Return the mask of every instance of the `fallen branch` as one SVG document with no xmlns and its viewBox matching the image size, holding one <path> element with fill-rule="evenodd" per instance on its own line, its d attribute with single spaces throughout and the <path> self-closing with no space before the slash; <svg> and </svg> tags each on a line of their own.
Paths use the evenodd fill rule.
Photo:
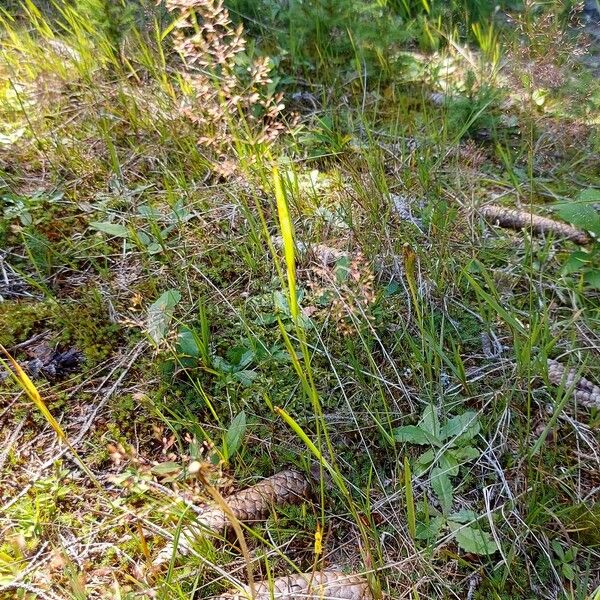
<svg viewBox="0 0 600 600">
<path fill-rule="evenodd" d="M 527 229 L 538 235 L 553 233 L 558 237 L 568 239 L 579 245 L 586 245 L 592 240 L 588 234 L 567 224 L 559 222 L 549 218 L 543 217 L 527 212 L 496 205 L 488 205 L 481 208 L 481 213 L 485 219 L 491 223 L 502 227 L 516 230 Z"/>
<path fill-rule="evenodd" d="M 325 571 L 318 573 L 295 574 L 254 583 L 255 595 L 251 595 L 248 586 L 239 591 L 232 590 L 212 600 L 294 600 L 302 598 L 304 600 L 372 600 L 373 596 L 365 579 L 360 576 L 352 574 L 348 575 L 335 571 Z"/>
<path fill-rule="evenodd" d="M 232 515 L 240 522 L 250 523 L 267 519 L 274 505 L 298 503 L 309 496 L 310 484 L 306 477 L 298 471 L 292 469 L 288 469 L 270 477 L 251 487 L 232 495 L 225 499 Z M 176 548 L 173 543 L 169 543 L 157 556 L 153 564 L 157 566 L 166 562 L 170 561 L 176 549 L 182 555 L 188 555 L 191 551 L 193 541 L 203 533 L 218 535 L 225 530 L 229 522 L 225 511 L 217 505 L 210 505 L 206 510 L 199 514 L 195 523 L 181 530 Z"/>
<path fill-rule="evenodd" d="M 578 377 L 576 368 L 571 369 L 567 371 L 563 365 L 555 360 L 548 359 L 548 377 L 551 383 L 557 386 L 563 385 L 567 390 L 571 390 L 574 398 L 578 404 L 588 408 L 595 408 L 600 409 L 600 387 L 583 377 Z"/>
</svg>

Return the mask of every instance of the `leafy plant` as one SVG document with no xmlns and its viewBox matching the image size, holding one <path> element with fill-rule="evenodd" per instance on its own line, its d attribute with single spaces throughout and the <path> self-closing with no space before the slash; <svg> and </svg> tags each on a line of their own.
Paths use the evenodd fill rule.
<svg viewBox="0 0 600 600">
<path fill-rule="evenodd" d="M 112 237 L 122 238 L 126 240 L 125 249 L 138 249 L 143 250 L 149 254 L 157 254 L 165 250 L 165 241 L 178 224 L 187 222 L 193 218 L 194 214 L 188 210 L 180 199 L 172 208 L 170 212 L 166 215 L 147 205 L 143 205 L 138 208 L 138 216 L 144 223 L 143 227 L 126 226 L 108 221 L 93 221 L 89 224 L 92 229 L 102 232 Z"/>
<path fill-rule="evenodd" d="M 158 344 L 166 337 L 173 315 L 175 307 L 181 299 L 181 293 L 176 290 L 172 289 L 163 293 L 149 308 L 147 322 L 148 333 L 154 342 Z"/>
<path fill-rule="evenodd" d="M 416 528 L 416 539 L 425 540 L 429 543 L 434 543 L 447 531 L 461 549 L 469 553 L 483 555 L 490 555 L 497 551 L 498 547 L 495 541 L 488 532 L 481 527 L 479 523 L 480 518 L 473 510 L 461 510 L 446 516 L 439 513 L 430 507 L 426 507 Z"/>
<path fill-rule="evenodd" d="M 419 456 L 413 464 L 414 476 L 419 477 L 431 469 L 431 486 L 442 507 L 444 514 L 448 513 L 452 505 L 453 499 L 453 486 L 451 478 L 457 476 L 462 465 L 479 457 L 480 453 L 471 441 L 481 431 L 477 413 L 473 411 L 467 411 L 451 418 L 441 425 L 434 407 L 430 405 L 425 410 L 418 424 L 399 427 L 393 431 L 393 436 L 396 441 L 421 445 L 427 445 L 431 447 Z"/>
<path fill-rule="evenodd" d="M 432 542 L 438 539 L 443 530 L 448 530 L 461 549 L 470 553 L 486 555 L 494 553 L 498 548 L 496 543 L 490 535 L 478 525 L 479 518 L 473 511 L 463 510 L 450 514 L 454 492 L 452 478 L 458 476 L 462 465 L 479 457 L 480 452 L 473 444 L 473 440 L 480 430 L 477 412 L 467 411 L 451 418 L 441 425 L 434 406 L 430 405 L 424 411 L 418 425 L 408 425 L 395 428 L 392 435 L 396 441 L 431 446 L 413 462 L 413 476 L 418 477 L 431 470 L 431 487 L 439 501 L 442 509 L 442 513 L 427 505 L 416 528 L 415 538 Z"/>
<path fill-rule="evenodd" d="M 581 192 L 575 201 L 556 203 L 554 207 L 555 212 L 564 220 L 581 229 L 589 232 L 595 237 L 590 250 L 579 249 L 572 252 L 563 265 L 562 270 L 563 275 L 580 274 L 585 285 L 591 288 L 600 289 L 600 242 L 600 213 L 596 208 L 600 203 L 600 190 L 590 188 Z"/>
<path fill-rule="evenodd" d="M 0 193 L 0 205 L 4 218 L 8 220 L 18 219 L 22 226 L 28 226 L 35 223 L 34 217 L 36 213 L 42 212 L 42 218 L 48 217 L 42 210 L 45 201 L 51 203 L 60 201 L 63 196 L 62 192 L 57 192 L 49 194 L 43 191 L 38 191 L 28 196 L 26 195 L 20 195 L 8 192 L 6 193 Z"/>
<path fill-rule="evenodd" d="M 179 360 L 184 367 L 189 368 L 200 367 L 207 371 L 222 377 L 225 384 L 232 382 L 242 383 L 245 387 L 250 385 L 260 376 L 256 369 L 259 365 L 265 367 L 271 364 L 277 365 L 289 361 L 289 355 L 279 344 L 273 344 L 268 346 L 261 343 L 254 345 L 246 341 L 227 350 L 224 357 L 212 353 L 209 346 L 209 339 L 203 329 L 199 331 L 186 326 L 180 329 L 177 348 Z"/>
<path fill-rule="evenodd" d="M 577 548 L 573 546 L 568 548 L 565 550 L 558 540 L 553 540 L 551 544 L 555 557 L 553 558 L 553 562 L 560 572 L 567 580 L 571 582 L 575 581 L 577 573 L 576 559 L 577 555 Z"/>
<path fill-rule="evenodd" d="M 239 449 L 242 443 L 246 429 L 246 415 L 244 411 L 241 411 L 232 421 L 223 439 L 223 456 L 226 461 L 229 461 L 236 453 Z"/>
</svg>

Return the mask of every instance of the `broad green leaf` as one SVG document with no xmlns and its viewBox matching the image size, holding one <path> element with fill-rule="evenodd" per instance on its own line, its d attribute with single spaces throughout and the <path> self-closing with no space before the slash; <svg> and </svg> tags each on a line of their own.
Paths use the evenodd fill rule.
<svg viewBox="0 0 600 600">
<path fill-rule="evenodd" d="M 182 327 L 179 332 L 178 341 L 178 352 L 183 355 L 190 356 L 195 358 L 199 356 L 199 349 L 194 332 L 189 327 Z"/>
<path fill-rule="evenodd" d="M 172 289 L 165 292 L 149 307 L 147 324 L 148 332 L 150 336 L 156 344 L 160 343 L 167 334 L 170 323 L 172 319 L 175 307 L 181 299 L 181 295 L 179 291 Z"/>
<path fill-rule="evenodd" d="M 431 476 L 431 484 L 433 491 L 439 500 L 444 514 L 448 513 L 452 505 L 453 499 L 453 487 L 450 479 L 441 468 L 436 466 L 432 469 Z"/>
<path fill-rule="evenodd" d="M 574 561 L 576 559 L 577 553 L 577 547 L 573 546 L 569 547 L 571 548 L 568 548 L 564 555 L 565 561 L 570 562 Z"/>
<path fill-rule="evenodd" d="M 148 246 L 151 242 L 152 244 L 152 239 L 147 233 L 142 230 L 137 230 L 136 233 L 137 237 L 141 243 L 145 246 Z"/>
<path fill-rule="evenodd" d="M 228 362 L 220 356 L 214 356 L 212 359 L 212 364 L 216 370 L 220 372 L 229 374 L 234 372 L 234 367 Z"/>
<path fill-rule="evenodd" d="M 568 580 L 570 581 L 574 581 L 576 574 L 574 569 L 572 565 L 568 563 L 563 563 L 561 568 L 563 576 Z"/>
<path fill-rule="evenodd" d="M 279 291 L 275 291 L 273 294 L 274 304 L 277 311 L 282 313 L 286 315 L 290 315 L 289 304 L 287 298 Z"/>
<path fill-rule="evenodd" d="M 580 271 L 591 263 L 591 256 L 589 253 L 579 250 L 572 253 L 563 265 L 561 271 L 561 272 L 566 275 L 578 272 Z"/>
<path fill-rule="evenodd" d="M 244 411 L 241 411 L 232 421 L 225 436 L 224 443 L 224 451 L 225 459 L 228 460 L 235 455 L 241 444 L 246 430 L 246 416 Z"/>
<path fill-rule="evenodd" d="M 498 550 L 498 546 L 490 534 L 475 526 L 463 526 L 449 521 L 450 528 L 453 532 L 454 537 L 460 548 L 466 552 L 481 555 L 490 555 L 494 553 Z"/>
<path fill-rule="evenodd" d="M 590 287 L 594 289 L 600 290 L 600 269 L 589 269 L 584 275 L 584 282 Z"/>
<path fill-rule="evenodd" d="M 600 189 L 588 188 L 590 189 L 583 190 L 577 197 L 577 201 L 581 203 L 581 202 L 586 203 L 600 203 Z"/>
<path fill-rule="evenodd" d="M 335 264 L 334 271 L 337 284 L 343 284 L 348 278 L 350 271 L 351 263 L 351 259 L 347 256 L 343 256 L 337 260 Z"/>
<path fill-rule="evenodd" d="M 553 540 L 551 543 L 552 548 L 556 555 L 562 560 L 564 560 L 565 556 L 565 554 L 564 550 L 561 545 L 557 540 Z"/>
<path fill-rule="evenodd" d="M 162 246 L 156 242 L 152 242 L 146 247 L 146 251 L 150 254 L 153 255 L 162 252 Z"/>
<path fill-rule="evenodd" d="M 436 453 L 433 449 L 430 449 L 425 452 L 419 456 L 414 465 L 414 472 L 415 476 L 419 477 L 428 469 L 435 459 Z"/>
<path fill-rule="evenodd" d="M 108 222 L 90 222 L 90 227 L 97 230 L 115 237 L 128 238 L 130 237 L 130 233 L 128 229 L 121 225 Z"/>
<path fill-rule="evenodd" d="M 257 371 L 245 369 L 245 370 L 237 371 L 233 373 L 233 378 L 237 380 L 245 386 L 249 386 L 257 379 L 258 375 Z"/>
<path fill-rule="evenodd" d="M 248 349 L 241 355 L 237 364 L 238 368 L 243 368 L 249 365 L 254 359 L 256 355 L 253 349 Z"/>
<path fill-rule="evenodd" d="M 455 457 L 449 452 L 445 452 L 439 459 L 439 466 L 449 477 L 453 477 L 458 475 L 459 471 L 459 464 Z"/>
<path fill-rule="evenodd" d="M 477 459 L 481 455 L 480 451 L 476 448 L 472 446 L 463 446 L 465 447 L 453 448 L 447 451 L 447 454 L 452 455 L 460 465 L 471 461 Z"/>
<path fill-rule="evenodd" d="M 480 431 L 480 427 L 477 413 L 474 411 L 467 411 L 450 419 L 449 419 L 441 429 L 439 435 L 440 439 L 444 441 L 449 440 L 455 440 L 454 444 L 472 439 Z"/>
<path fill-rule="evenodd" d="M 478 519 L 478 515 L 472 510 L 466 509 L 462 509 L 452 514 L 448 517 L 449 521 L 463 524 L 476 522 Z"/>
<path fill-rule="evenodd" d="M 153 207 L 146 205 L 142 205 L 138 207 L 138 214 L 151 220 L 157 220 L 162 218 L 162 213 L 157 209 Z"/>
<path fill-rule="evenodd" d="M 423 412 L 423 414 L 418 424 L 422 429 L 431 434 L 434 438 L 439 438 L 440 426 L 438 417 L 434 405 L 428 405 Z"/>
<path fill-rule="evenodd" d="M 564 220 L 583 230 L 590 231 L 600 237 L 600 214 L 592 205 L 585 203 L 575 201 L 568 203 L 554 204 L 554 211 Z"/>
<path fill-rule="evenodd" d="M 533 91 L 531 97 L 534 103 L 538 106 L 542 106 L 545 102 L 548 94 L 548 90 L 542 88 L 538 88 Z"/>
<path fill-rule="evenodd" d="M 416 530 L 416 539 L 427 540 L 436 540 L 441 530 L 445 523 L 445 518 L 440 515 L 429 518 L 429 523 L 421 522 L 417 523 Z"/>
<path fill-rule="evenodd" d="M 396 441 L 401 442 L 423 445 L 428 445 L 432 444 L 432 437 L 429 433 L 418 426 L 412 425 L 398 427 L 393 430 L 393 436 Z"/>
<path fill-rule="evenodd" d="M 152 474 L 159 475 L 174 475 L 180 473 L 182 469 L 181 465 L 175 462 L 165 462 L 154 466 L 151 469 Z"/>
</svg>

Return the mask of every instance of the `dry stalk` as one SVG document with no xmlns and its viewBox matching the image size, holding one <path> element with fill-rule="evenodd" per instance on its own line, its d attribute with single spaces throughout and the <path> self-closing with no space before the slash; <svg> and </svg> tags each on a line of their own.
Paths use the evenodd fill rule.
<svg viewBox="0 0 600 600">
<path fill-rule="evenodd" d="M 551 383 L 557 386 L 564 385 L 565 389 L 572 390 L 573 396 L 578 404 L 587 408 L 595 408 L 600 409 L 600 387 L 591 382 L 585 378 L 577 376 L 577 370 L 573 368 L 567 371 L 563 365 L 555 360 L 548 359 L 548 377 Z"/>
<path fill-rule="evenodd" d="M 585 245 L 591 242 L 590 235 L 567 224 L 555 221 L 549 218 L 539 216 L 531 213 L 497 205 L 488 205 L 481 208 L 481 212 L 485 219 L 491 223 L 502 227 L 516 230 L 527 229 L 538 235 L 553 233 L 558 237 L 568 239 L 579 245 Z"/>
<path fill-rule="evenodd" d="M 251 595 L 249 588 L 238 591 L 232 590 L 212 600 L 295 600 L 299 599 L 306 600 L 372 600 L 373 596 L 365 579 L 358 575 L 348 575 L 335 571 L 324 571 L 319 573 L 294 574 L 255 583 L 255 594 Z"/>
<path fill-rule="evenodd" d="M 221 534 L 234 519 L 238 522 L 251 523 L 266 519 L 269 515 L 273 506 L 290 503 L 295 504 L 308 497 L 310 490 L 310 484 L 306 477 L 298 471 L 289 469 L 272 476 L 251 487 L 223 499 L 227 506 L 227 510 L 220 506 L 220 502 L 210 506 L 198 516 L 197 521 L 192 525 L 182 530 L 179 537 L 177 549 L 181 555 L 189 555 L 194 540 L 204 533 L 215 535 Z M 158 555 L 153 564 L 156 566 L 170 561 L 175 551 L 174 545 L 170 542 Z"/>
</svg>

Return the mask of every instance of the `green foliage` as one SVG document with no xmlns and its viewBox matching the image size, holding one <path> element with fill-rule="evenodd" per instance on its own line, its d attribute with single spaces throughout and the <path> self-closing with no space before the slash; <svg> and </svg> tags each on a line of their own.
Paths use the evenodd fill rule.
<svg viewBox="0 0 600 600">
<path fill-rule="evenodd" d="M 415 534 L 417 539 L 426 541 L 431 544 L 435 543 L 445 532 L 449 532 L 451 536 L 462 550 L 468 553 L 482 555 L 491 555 L 498 551 L 498 546 L 490 534 L 479 523 L 484 517 L 478 517 L 472 510 L 463 510 L 447 515 L 440 514 L 430 507 L 426 507 L 420 516 Z"/>
<path fill-rule="evenodd" d="M 562 273 L 566 275 L 579 274 L 586 287 L 600 291 L 600 212 L 598 208 L 600 201 L 600 190 L 590 188 L 581 192 L 574 201 L 555 203 L 553 207 L 556 213 L 563 219 L 578 228 L 589 232 L 594 236 L 590 249 L 580 249 L 571 253 L 562 266 Z"/>
<path fill-rule="evenodd" d="M 224 460 L 229 461 L 238 451 L 243 441 L 246 430 L 246 415 L 244 411 L 241 411 L 232 421 L 223 439 L 223 448 L 222 452 Z"/>
<path fill-rule="evenodd" d="M 139 3 L 128 0 L 75 0 L 75 9 L 77 13 L 83 16 L 90 21 L 97 33 L 106 37 L 111 43 L 115 49 L 118 49 L 126 36 L 131 30 L 135 23 L 135 18 L 140 9 Z"/>
<path fill-rule="evenodd" d="M 577 547 L 571 547 L 565 550 L 557 540 L 554 540 L 551 545 L 555 556 L 553 560 L 563 576 L 570 582 L 574 582 L 577 575 L 577 568 L 575 562 L 577 555 Z"/>
<path fill-rule="evenodd" d="M 231 0 L 229 4 L 235 14 L 245 17 L 249 31 L 259 31 L 268 37 L 275 29 L 277 45 L 291 60 L 293 68 L 307 69 L 317 68 L 322 72 L 329 72 L 332 66 L 344 73 L 348 70 L 362 71 L 366 67 L 371 75 L 379 76 L 389 74 L 401 45 L 419 40 L 425 49 L 434 49 L 445 41 L 433 22 L 451 32 L 453 26 L 463 25 L 463 35 L 469 35 L 469 23 L 487 21 L 494 8 L 492 3 L 481 0 L 453 0 L 446 2 L 423 0 L 392 0 L 383 2 L 371 0 L 293 0 L 285 4 L 269 0 L 250 2 L 246 0 Z"/>
<path fill-rule="evenodd" d="M 389 598 L 406 587 L 406 574 L 388 565 L 396 550 L 412 555 L 419 596 L 467 597 L 467 579 L 476 571 L 483 579 L 473 598 L 523 599 L 532 588 L 580 593 L 597 557 L 598 513 L 591 499 L 597 416 L 543 386 L 548 353 L 580 358 L 593 379 L 598 364 L 590 348 L 597 325 L 598 242 L 572 253 L 569 244 L 487 226 L 475 217 L 478 206 L 499 195 L 518 204 L 552 202 L 558 217 L 597 233 L 598 176 L 591 130 L 598 109 L 597 85 L 573 68 L 559 90 L 535 83 L 536 70 L 552 74 L 571 58 L 546 59 L 555 39 L 535 32 L 559 5 L 532 1 L 528 14 L 494 15 L 495 3 L 472 0 L 228 1 L 234 18 L 245 20 L 247 44 L 230 66 L 244 94 L 229 96 L 233 107 L 244 104 L 254 56 L 264 56 L 267 99 L 284 90 L 283 102 L 294 111 L 294 86 L 307 91 L 298 128 L 268 148 L 248 142 L 247 121 L 232 110 L 227 125 L 230 144 L 200 138 L 207 132 L 191 121 L 207 108 L 184 92 L 203 64 L 185 71 L 168 38 L 144 45 L 144 32 L 132 21 L 141 3 L 80 0 L 49 21 L 2 21 L 0 75 L 10 74 L 0 91 L 1 144 L 0 240 L 10 270 L 0 272 L 0 290 L 25 289 L 30 298 L 0 301 L 0 341 L 10 347 L 48 329 L 58 344 L 76 345 L 88 358 L 80 381 L 43 382 L 43 391 L 73 432 L 102 393 L 118 384 L 83 443 L 86 460 L 109 472 L 112 507 L 100 506 L 89 544 L 107 541 L 116 551 L 105 558 L 125 598 L 155 584 L 136 584 L 130 565 L 146 565 L 162 542 L 149 523 L 170 527 L 189 509 L 167 497 L 167 486 L 195 500 L 204 492 L 185 469 L 190 460 L 202 462 L 224 492 L 293 464 L 307 470 L 320 459 L 333 481 L 318 478 L 313 505 L 279 508 L 264 527 L 246 531 L 259 574 L 315 569 L 314 533 L 321 526 L 326 557 L 336 556 L 341 543 L 358 538 L 362 562 Z M 211 586 L 215 571 L 242 564 L 232 544 L 200 540 L 178 570 L 155 574 L 156 594 L 180 600 L 227 589 L 226 580 Z M 37 540 L 40 529 L 55 548 L 65 542 L 57 524 L 70 511 L 61 492 L 42 496 L 44 525 L 27 503 L 35 490 L 23 497 L 24 515 L 9 515 Z M 11 582 L 36 548 L 18 553 L 8 541 L 0 546 L 0 576 Z M 30 458 L 29 475 L 50 451 L 29 444 L 9 450 L 6 465 Z M 9 385 L 0 400 L 3 424 L 26 410 Z M 147 519 L 142 530 L 113 535 L 124 508 Z M 215 132 L 223 121 L 218 87 L 205 78 Z M 129 365 L 131 342 L 144 333 L 157 345 Z M 396 427 L 399 415 L 413 414 L 417 397 L 431 403 L 417 424 Z M 107 439 L 138 450 L 119 464 L 105 447 Z M 282 250 L 272 241 L 284 221 L 288 230 L 286 283 Z M 271 167 L 283 173 L 278 207 L 289 212 L 278 222 Z M 58 576 L 58 595 L 78 585 L 76 571 Z M 319 260 L 319 243 L 347 253 L 337 261 Z M 374 298 L 372 312 L 344 289 Z M 41 421 L 27 418 L 23 426 L 37 435 Z M 547 437 L 534 439 L 538 421 L 545 421 Z M 267 108 L 259 102 L 250 111 L 259 121 Z M 405 212 L 390 201 L 393 194 L 405 200 Z M 543 407 L 554 402 L 554 416 L 548 419 Z M 519 54 L 535 42 L 535 57 Z M 36 582 L 35 568 L 22 581 Z M 211 76 L 224 71 L 209 63 Z"/>
<path fill-rule="evenodd" d="M 414 462 L 413 471 L 416 478 L 431 470 L 431 486 L 442 507 L 444 514 L 448 514 L 453 502 L 453 487 L 451 478 L 458 476 L 460 467 L 478 457 L 480 452 L 471 443 L 480 430 L 480 426 L 477 413 L 468 411 L 451 418 L 441 426 L 434 406 L 429 405 L 425 410 L 417 426 L 409 425 L 396 428 L 393 432 L 393 436 L 396 441 L 406 443 L 431 446 L 431 448 L 422 454 Z"/>
<path fill-rule="evenodd" d="M 467 77 L 466 83 L 467 87 L 464 94 L 449 97 L 446 102 L 447 117 L 446 126 L 450 138 L 457 141 L 466 136 L 473 136 L 480 132 L 487 136 L 496 135 L 500 125 L 500 114 L 497 108 L 501 92 L 496 87 L 484 86 L 479 88 L 473 87 L 473 78 Z"/>
<path fill-rule="evenodd" d="M 147 324 L 148 333 L 155 344 L 159 344 L 168 335 L 169 326 L 173 318 L 175 308 L 181 299 L 181 293 L 177 290 L 172 289 L 163 293 L 148 309 Z"/>
</svg>

